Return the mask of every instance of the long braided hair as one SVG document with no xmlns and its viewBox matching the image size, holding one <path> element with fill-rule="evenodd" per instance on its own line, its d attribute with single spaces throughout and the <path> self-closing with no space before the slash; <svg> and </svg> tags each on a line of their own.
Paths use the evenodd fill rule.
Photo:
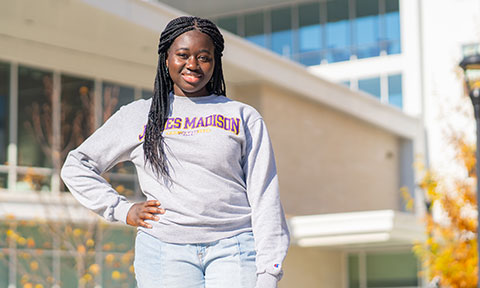
<svg viewBox="0 0 480 288">
<path fill-rule="evenodd" d="M 167 65 L 166 67 L 167 52 L 174 40 L 179 36 L 184 33 L 195 29 L 210 36 L 214 45 L 214 58 L 215 62 L 214 71 L 211 79 L 207 85 L 208 93 L 226 96 L 226 89 L 223 74 L 221 58 L 224 47 L 224 40 L 222 35 L 216 25 L 209 20 L 197 17 L 182 16 L 172 20 L 167 25 L 161 35 L 158 48 L 158 52 L 159 56 L 158 60 L 157 73 L 155 79 L 152 101 L 145 130 L 145 138 L 143 146 L 146 163 L 148 160 L 156 173 L 169 178 L 169 174 L 164 146 L 164 140 L 162 133 L 169 114 L 169 94 L 173 89 L 173 83 L 169 75 Z"/>
</svg>

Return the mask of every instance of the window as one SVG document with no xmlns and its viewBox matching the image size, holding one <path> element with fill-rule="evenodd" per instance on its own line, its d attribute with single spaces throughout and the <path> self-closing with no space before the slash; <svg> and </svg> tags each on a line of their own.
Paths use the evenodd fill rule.
<svg viewBox="0 0 480 288">
<path fill-rule="evenodd" d="M 113 114 L 120 109 L 120 107 L 134 101 L 134 89 L 130 87 L 124 86 L 117 84 L 106 82 L 103 85 L 102 98 L 103 110 L 102 119 L 104 123 Z"/>
<path fill-rule="evenodd" d="M 374 78 L 362 79 L 358 80 L 358 89 L 374 96 L 379 99 L 381 98 L 381 93 L 380 80 L 379 76 Z"/>
<path fill-rule="evenodd" d="M 135 97 L 135 92 L 133 88 L 112 83 L 105 82 L 103 86 L 102 96 L 103 108 L 102 119 L 104 123 L 109 118 L 123 106 L 133 101 Z M 120 162 L 107 173 L 103 175 L 119 193 L 127 197 L 140 196 L 136 195 L 139 189 L 136 189 L 137 185 L 137 178 L 135 172 L 135 168 L 132 162 Z"/>
<path fill-rule="evenodd" d="M 0 165 L 5 165 L 7 161 L 8 136 L 8 125 L 9 121 L 8 120 L 9 114 L 8 114 L 10 86 L 10 67 L 8 64 L 0 62 Z M 1 182 L 0 187 L 2 187 Z"/>
<path fill-rule="evenodd" d="M 52 131 L 53 128 L 52 123 L 53 109 L 52 105 L 53 89 L 53 74 L 50 72 L 20 66 L 18 70 L 18 110 L 18 165 L 22 166 L 37 167 L 52 167 L 51 153 L 53 136 Z"/>
<path fill-rule="evenodd" d="M 266 38 L 264 28 L 264 17 L 263 12 L 254 13 L 245 15 L 245 38 L 250 41 L 262 47 L 266 47 L 267 43 L 266 42 Z"/>
<path fill-rule="evenodd" d="M 18 169 L 18 174 L 16 186 L 18 191 L 46 191 L 50 190 L 51 168 L 53 168 L 52 158 L 54 145 L 53 122 L 53 75 L 51 72 L 20 66 L 18 69 L 18 126 L 17 160 L 18 166 L 25 166 L 21 169 Z M 44 169 L 37 169 L 33 167 L 38 167 Z"/>
<path fill-rule="evenodd" d="M 399 108 L 403 108 L 402 91 L 402 77 L 401 73 L 396 75 L 392 75 L 388 76 L 388 103 Z"/>
<path fill-rule="evenodd" d="M 348 0 L 333 0 L 327 2 L 327 21 L 326 25 L 327 53 L 326 57 L 329 62 L 336 62 L 349 60 L 351 53 L 350 49 L 351 43 L 351 32 L 349 16 Z"/>
<path fill-rule="evenodd" d="M 291 7 L 286 7 L 288 8 L 275 9 L 271 11 L 271 25 L 272 29 L 271 40 L 272 45 L 271 49 L 278 54 L 288 57 L 290 57 L 293 51 L 292 27 L 291 26 Z"/>
<path fill-rule="evenodd" d="M 141 92 L 141 96 L 142 98 L 148 100 L 146 99 L 150 99 L 153 95 L 153 89 L 152 91 L 148 90 L 142 90 Z"/>
<path fill-rule="evenodd" d="M 359 262 L 359 257 L 356 253 L 352 255 L 348 255 L 348 272 L 349 288 L 359 288 L 360 286 L 360 282 L 359 275 L 360 277 Z"/>
<path fill-rule="evenodd" d="M 73 149 L 77 147 L 89 136 L 95 131 L 96 127 L 95 118 L 94 81 L 92 80 L 63 74 L 61 77 L 61 102 L 60 107 L 61 119 L 59 124 L 61 133 L 60 138 L 60 143 L 58 159 L 54 159 L 55 169 L 58 172 L 68 153 Z M 67 189 L 62 185 L 61 190 L 65 191 Z"/>
<path fill-rule="evenodd" d="M 380 55 L 379 34 L 379 12 L 378 8 L 379 6 L 378 0 L 357 0 L 355 25 L 356 53 L 357 58 L 363 58 L 379 56 Z"/>
<path fill-rule="evenodd" d="M 131 227 L 107 224 L 101 222 L 79 223 L 72 224 L 72 220 L 67 216 L 62 218 L 63 223 L 56 223 L 32 220 L 28 221 L 9 219 L 0 223 L 0 273 L 0 287 L 8 287 L 10 282 L 18 287 L 35 287 L 40 284 L 44 287 L 60 286 L 65 287 L 76 287 L 83 282 L 86 287 L 93 287 L 97 285 L 105 287 L 135 287 L 135 283 L 133 271 L 133 251 L 136 229 Z M 14 279 L 8 279 L 12 270 L 17 272 Z"/>
<path fill-rule="evenodd" d="M 417 259 L 410 253 L 372 253 L 366 255 L 366 259 L 367 287 L 415 287 L 418 285 L 417 272 Z"/>
<path fill-rule="evenodd" d="M 10 83 L 10 64 L 0 62 L 0 166 L 7 165 L 8 158 L 7 157 L 8 153 L 9 135 L 9 105 Z M 0 189 L 8 187 L 8 175 L 4 172 L 0 172 Z"/>
<path fill-rule="evenodd" d="M 227 17 L 219 18 L 217 22 L 218 26 L 232 33 L 237 34 L 238 34 L 237 21 L 237 17 L 235 16 L 231 16 Z"/>
<path fill-rule="evenodd" d="M 385 31 L 383 47 L 382 48 L 389 54 L 397 54 L 401 52 L 401 48 L 400 43 L 401 45 L 400 25 L 399 4 L 399 0 L 386 0 L 386 12 L 384 16 L 385 18 Z"/>
<path fill-rule="evenodd" d="M 310 3 L 308 4 L 303 4 L 299 5 L 299 27 L 298 31 L 299 43 L 299 52 L 300 54 L 298 58 L 300 63 L 308 66 L 321 64 L 321 51 L 323 48 L 322 42 L 323 30 L 320 24 L 320 3 Z"/>
<path fill-rule="evenodd" d="M 418 267 L 417 260 L 411 252 L 395 251 L 390 252 L 374 252 L 352 253 L 348 255 L 348 278 L 349 288 L 356 288 L 360 287 L 373 288 L 383 288 L 394 287 L 398 288 L 405 287 L 418 287 Z"/>
</svg>

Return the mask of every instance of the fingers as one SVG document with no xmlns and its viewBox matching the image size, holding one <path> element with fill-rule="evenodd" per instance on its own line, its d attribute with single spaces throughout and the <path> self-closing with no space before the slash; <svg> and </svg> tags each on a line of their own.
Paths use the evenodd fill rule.
<svg viewBox="0 0 480 288">
<path fill-rule="evenodd" d="M 144 202 L 146 206 L 159 206 L 162 204 L 157 200 L 149 200 L 145 202 Z"/>
<path fill-rule="evenodd" d="M 164 214 L 165 212 L 166 211 L 162 208 L 152 207 L 147 207 L 142 211 L 154 214 Z"/>
<path fill-rule="evenodd" d="M 146 220 L 159 221 L 160 217 L 156 214 L 164 214 L 166 209 L 159 208 L 160 202 L 156 200 L 150 200 L 148 201 L 142 202 L 134 204 L 128 213 L 127 218 L 127 224 L 134 226 L 139 226 L 151 229 L 152 225 L 144 221 Z"/>
</svg>

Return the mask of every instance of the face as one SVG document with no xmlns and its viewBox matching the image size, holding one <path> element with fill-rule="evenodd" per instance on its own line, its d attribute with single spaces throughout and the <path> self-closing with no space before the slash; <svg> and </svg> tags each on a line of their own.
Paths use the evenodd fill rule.
<svg viewBox="0 0 480 288">
<path fill-rule="evenodd" d="M 191 30 L 177 37 L 168 50 L 166 62 L 170 76 L 174 84 L 173 86 L 175 95 L 192 97 L 209 95 L 206 85 L 210 80 L 213 74 L 215 62 L 214 61 L 214 46 L 212 40 L 208 35 L 197 30 Z"/>
</svg>

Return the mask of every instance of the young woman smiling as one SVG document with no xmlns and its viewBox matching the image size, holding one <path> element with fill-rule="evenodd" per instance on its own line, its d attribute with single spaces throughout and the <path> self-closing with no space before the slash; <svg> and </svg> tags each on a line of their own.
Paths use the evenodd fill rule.
<svg viewBox="0 0 480 288">
<path fill-rule="evenodd" d="M 207 288 L 275 288 L 282 275 L 282 263 L 286 255 L 289 243 L 289 234 L 279 197 L 277 173 L 271 144 L 263 119 L 257 111 L 248 105 L 226 98 L 221 58 L 225 42 L 217 27 L 209 20 L 196 17 L 180 17 L 170 21 L 161 35 L 158 52 L 159 58 L 153 96 L 150 100 L 138 100 L 124 106 L 78 148 L 70 152 L 62 170 L 62 179 L 80 203 L 111 221 L 120 221 L 138 228 L 135 246 L 135 270 L 138 287 Z M 130 161 L 135 164 L 142 192 L 147 198 L 146 202 L 132 203 L 118 193 L 100 175 L 121 161 Z"/>
</svg>

